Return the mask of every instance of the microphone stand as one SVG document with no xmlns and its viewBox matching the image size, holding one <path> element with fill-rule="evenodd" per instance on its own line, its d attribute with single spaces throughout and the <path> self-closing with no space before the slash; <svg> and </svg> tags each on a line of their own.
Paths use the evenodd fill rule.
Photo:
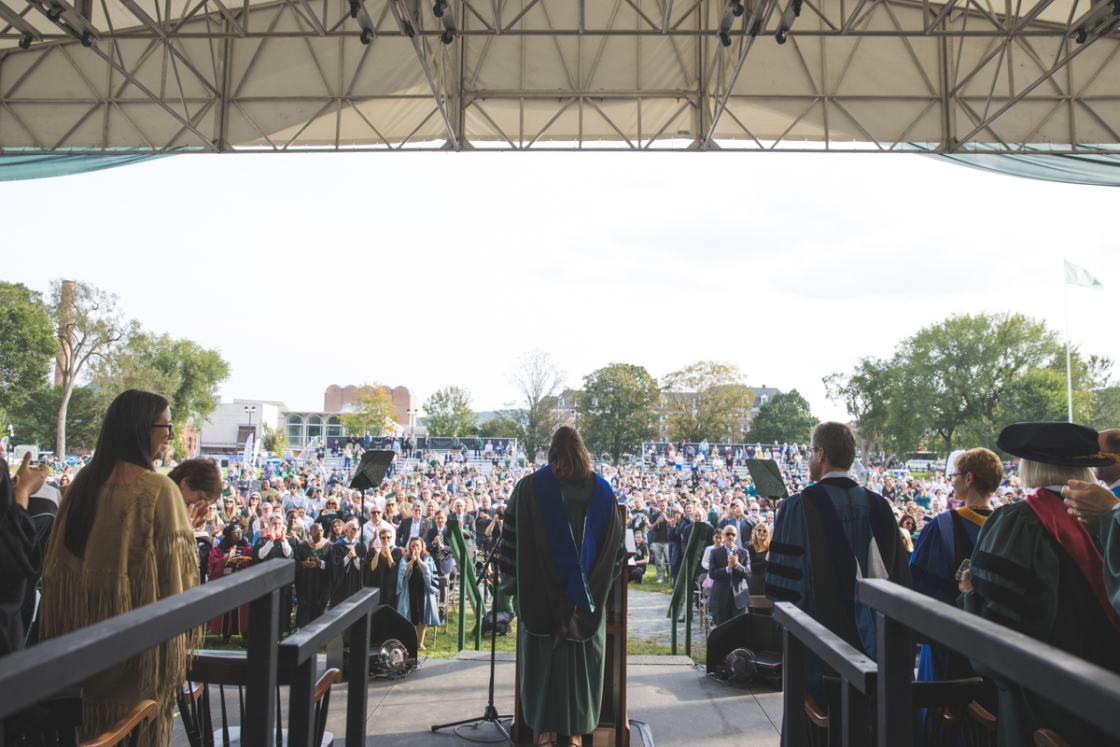
<svg viewBox="0 0 1120 747">
<path fill-rule="evenodd" d="M 430 731 L 435 732 L 448 728 L 454 728 L 456 734 L 462 738 L 472 742 L 487 743 L 507 742 L 513 746 L 513 741 L 508 730 L 502 722 L 504 720 L 512 720 L 513 715 L 500 715 L 494 704 L 496 648 L 496 610 L 492 610 L 490 666 L 488 702 L 481 717 L 432 726 Z M 461 733 L 460 728 L 469 725 L 476 728 L 483 723 L 493 723 L 502 734 L 502 738 L 494 740 L 486 740 L 469 737 Z M 496 539 L 483 565 L 484 579 L 487 567 L 493 564 L 493 572 L 495 596 L 500 580 L 500 573 L 497 552 L 501 544 L 500 534 Z M 460 605 L 466 601 L 460 593 Z M 481 626 L 484 620 L 480 619 L 475 622 Z M 460 578 L 463 572 L 460 568 Z"/>
</svg>

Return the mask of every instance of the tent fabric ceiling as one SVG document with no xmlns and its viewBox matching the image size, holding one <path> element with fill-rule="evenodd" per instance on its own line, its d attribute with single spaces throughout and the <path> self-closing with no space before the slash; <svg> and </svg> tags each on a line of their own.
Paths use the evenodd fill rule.
<svg viewBox="0 0 1120 747">
<path fill-rule="evenodd" d="M 994 5 L 992 0 L 743 0 L 521 0 L 245 0 L 237 6 L 228 0 L 0 0 L 0 151 L 44 154 L 135 149 L 141 152 L 383 150 L 421 148 L 878 151 L 995 152 L 1109 153 L 1120 141 L 1120 0 L 1025 0 Z"/>
</svg>

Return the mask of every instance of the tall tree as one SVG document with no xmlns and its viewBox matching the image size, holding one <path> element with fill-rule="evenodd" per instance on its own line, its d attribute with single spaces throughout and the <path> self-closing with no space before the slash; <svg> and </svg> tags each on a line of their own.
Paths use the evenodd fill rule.
<svg viewBox="0 0 1120 747">
<path fill-rule="evenodd" d="M 611 364 L 584 377 L 584 389 L 576 398 L 577 422 L 584 440 L 593 454 L 609 453 L 614 464 L 618 464 L 622 455 L 639 453 L 642 441 L 654 439 L 657 434 L 655 423 L 660 396 L 657 383 L 644 367 L 630 364 Z"/>
<path fill-rule="evenodd" d="M 58 344 L 46 306 L 40 293 L 31 290 L 22 284 L 0 282 L 0 417 L 9 417 L 34 394 L 40 392 L 46 385 L 51 359 L 58 351 Z"/>
<path fill-rule="evenodd" d="M 425 415 L 423 421 L 430 435 L 438 437 L 461 436 L 474 433 L 477 428 L 477 417 L 471 407 L 471 396 L 468 390 L 455 386 L 448 386 L 435 392 L 424 402 L 423 409 Z"/>
<path fill-rule="evenodd" d="M 818 421 L 812 415 L 809 403 L 795 388 L 788 392 L 775 394 L 769 401 L 762 404 L 751 425 L 750 434 L 751 440 L 761 443 L 777 443 L 808 444 L 812 429 Z"/>
<path fill-rule="evenodd" d="M 742 436 L 742 422 L 746 417 L 754 401 L 753 391 L 745 383 L 738 367 L 730 364 L 711 361 L 700 361 L 684 369 L 672 373 L 665 377 L 662 388 L 664 392 L 663 411 L 668 420 L 672 438 L 693 442 L 706 440 L 721 441 Z"/>
<path fill-rule="evenodd" d="M 57 443 L 57 418 L 62 396 L 62 387 L 44 383 L 37 392 L 27 398 L 9 414 L 17 443 L 34 444 L 45 449 Z M 78 386 L 72 390 L 66 417 L 66 425 L 69 443 L 76 449 L 92 450 L 96 444 L 105 412 L 104 399 L 95 388 L 88 386 Z"/>
<path fill-rule="evenodd" d="M 376 383 L 371 385 L 363 385 L 356 393 L 353 411 L 340 415 L 340 422 L 350 434 L 363 434 L 368 432 L 374 435 L 380 435 L 392 429 L 393 424 L 396 420 L 396 410 L 391 398 L 385 387 Z"/>
<path fill-rule="evenodd" d="M 229 377 L 229 365 L 216 350 L 207 349 L 189 339 L 175 339 L 166 334 L 160 335 L 136 332 L 110 354 L 103 357 L 91 366 L 91 381 L 110 399 L 126 389 L 139 388 L 157 392 L 170 398 L 173 421 L 180 433 L 187 422 L 202 423 L 214 411 L 219 401 L 218 386 Z"/>
<path fill-rule="evenodd" d="M 519 394 L 521 407 L 513 412 L 518 424 L 517 436 L 531 464 L 538 453 L 547 448 L 553 432 L 559 425 L 561 421 L 553 406 L 556 397 L 561 391 L 565 374 L 548 353 L 540 350 L 531 350 L 521 355 L 515 363 L 510 377 Z"/>
<path fill-rule="evenodd" d="M 515 437 L 520 428 L 520 423 L 516 418 L 503 413 L 482 422 L 477 428 L 477 432 L 480 437 L 487 438 L 504 438 Z"/>
<path fill-rule="evenodd" d="M 87 365 L 108 355 L 126 338 L 137 331 L 139 325 L 134 321 L 126 321 L 122 313 L 117 307 L 117 296 L 82 282 L 57 280 L 52 283 L 50 311 L 58 337 L 62 355 L 58 371 L 61 381 L 61 394 L 57 413 L 56 452 L 61 458 L 66 452 L 67 409 L 74 390 Z"/>
<path fill-rule="evenodd" d="M 872 358 L 863 358 L 851 374 L 833 374 L 823 378 L 828 398 L 833 401 L 844 404 L 848 412 L 856 421 L 856 431 L 865 457 L 883 445 L 890 420 L 890 395 L 892 387 L 892 370 L 890 362 Z"/>
</svg>

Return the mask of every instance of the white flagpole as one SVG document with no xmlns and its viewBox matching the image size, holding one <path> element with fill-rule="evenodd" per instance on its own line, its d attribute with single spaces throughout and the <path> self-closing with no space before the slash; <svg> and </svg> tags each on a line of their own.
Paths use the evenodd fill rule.
<svg viewBox="0 0 1120 747">
<path fill-rule="evenodd" d="M 1063 253 L 1063 262 L 1062 273 L 1065 301 L 1065 326 L 1066 348 L 1067 380 L 1067 394 L 1068 422 L 1073 424 L 1072 391 L 1072 377 L 1071 364 L 1070 341 L 1068 307 L 1068 280 L 1066 276 L 1066 264 L 1064 252 Z"/>
</svg>

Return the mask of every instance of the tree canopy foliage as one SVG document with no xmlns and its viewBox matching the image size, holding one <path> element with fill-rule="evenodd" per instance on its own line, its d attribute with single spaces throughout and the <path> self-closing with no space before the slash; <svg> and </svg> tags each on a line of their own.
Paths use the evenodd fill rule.
<svg viewBox="0 0 1120 747">
<path fill-rule="evenodd" d="M 660 393 L 656 380 L 641 366 L 620 363 L 608 365 L 584 377 L 584 389 L 576 397 L 577 424 L 584 440 L 592 454 L 609 454 L 613 463 L 617 465 L 624 454 L 639 454 L 643 441 L 655 438 L 657 434 L 655 426 L 660 397 Z"/>
<path fill-rule="evenodd" d="M 58 351 L 58 343 L 47 308 L 40 293 L 33 291 L 22 284 L 0 282 L 0 417 L 9 417 L 31 397 L 42 390 L 46 385 L 51 359 Z"/>
<path fill-rule="evenodd" d="M 743 430 L 740 424 L 746 417 L 753 403 L 754 393 L 744 382 L 738 366 L 714 361 L 700 361 L 692 365 L 667 375 L 662 383 L 663 394 L 663 413 L 667 418 L 672 439 L 692 442 L 736 440 L 742 438 Z"/>
<path fill-rule="evenodd" d="M 340 422 L 349 434 L 363 434 L 367 432 L 375 436 L 388 432 L 396 419 L 396 410 L 391 398 L 385 387 L 375 383 L 361 386 L 356 393 L 353 411 L 340 415 Z"/>
<path fill-rule="evenodd" d="M 229 377 L 230 367 L 217 351 L 204 348 L 194 341 L 137 331 L 110 353 L 100 358 L 91 368 L 91 383 L 105 395 L 107 404 L 121 392 L 133 388 L 150 390 L 167 396 L 171 403 L 172 421 L 180 433 L 187 422 L 203 423 L 219 404 L 218 386 Z"/>
<path fill-rule="evenodd" d="M 479 436 L 485 438 L 505 438 L 516 437 L 519 429 L 520 425 L 517 419 L 507 414 L 500 414 L 482 422 L 476 429 Z"/>
<path fill-rule="evenodd" d="M 818 422 L 811 412 L 809 403 L 795 388 L 788 392 L 776 394 L 761 406 L 751 425 L 750 440 L 762 443 L 780 443 L 805 444 L 809 442 L 812 429 Z"/>
<path fill-rule="evenodd" d="M 448 386 L 434 392 L 424 403 L 423 410 L 425 414 L 423 421 L 430 436 L 440 437 L 461 436 L 474 433 L 477 428 L 477 417 L 471 407 L 471 394 L 468 390 L 455 386 Z"/>
<path fill-rule="evenodd" d="M 994 449 L 998 433 L 1008 424 L 1025 420 L 1066 420 L 1065 352 L 1060 338 L 1043 323 L 1019 313 L 956 315 L 922 329 L 901 342 L 890 359 L 863 358 L 851 373 L 830 375 L 824 379 L 830 399 L 844 404 L 855 419 L 865 451 L 877 446 L 888 452 L 900 453 L 922 447 L 947 452 L 954 448 L 982 446 Z M 1110 376 L 1112 361 L 1094 356 L 1087 361 L 1073 350 L 1074 421 L 1092 425 L 1116 414 L 1116 386 Z"/>
</svg>

